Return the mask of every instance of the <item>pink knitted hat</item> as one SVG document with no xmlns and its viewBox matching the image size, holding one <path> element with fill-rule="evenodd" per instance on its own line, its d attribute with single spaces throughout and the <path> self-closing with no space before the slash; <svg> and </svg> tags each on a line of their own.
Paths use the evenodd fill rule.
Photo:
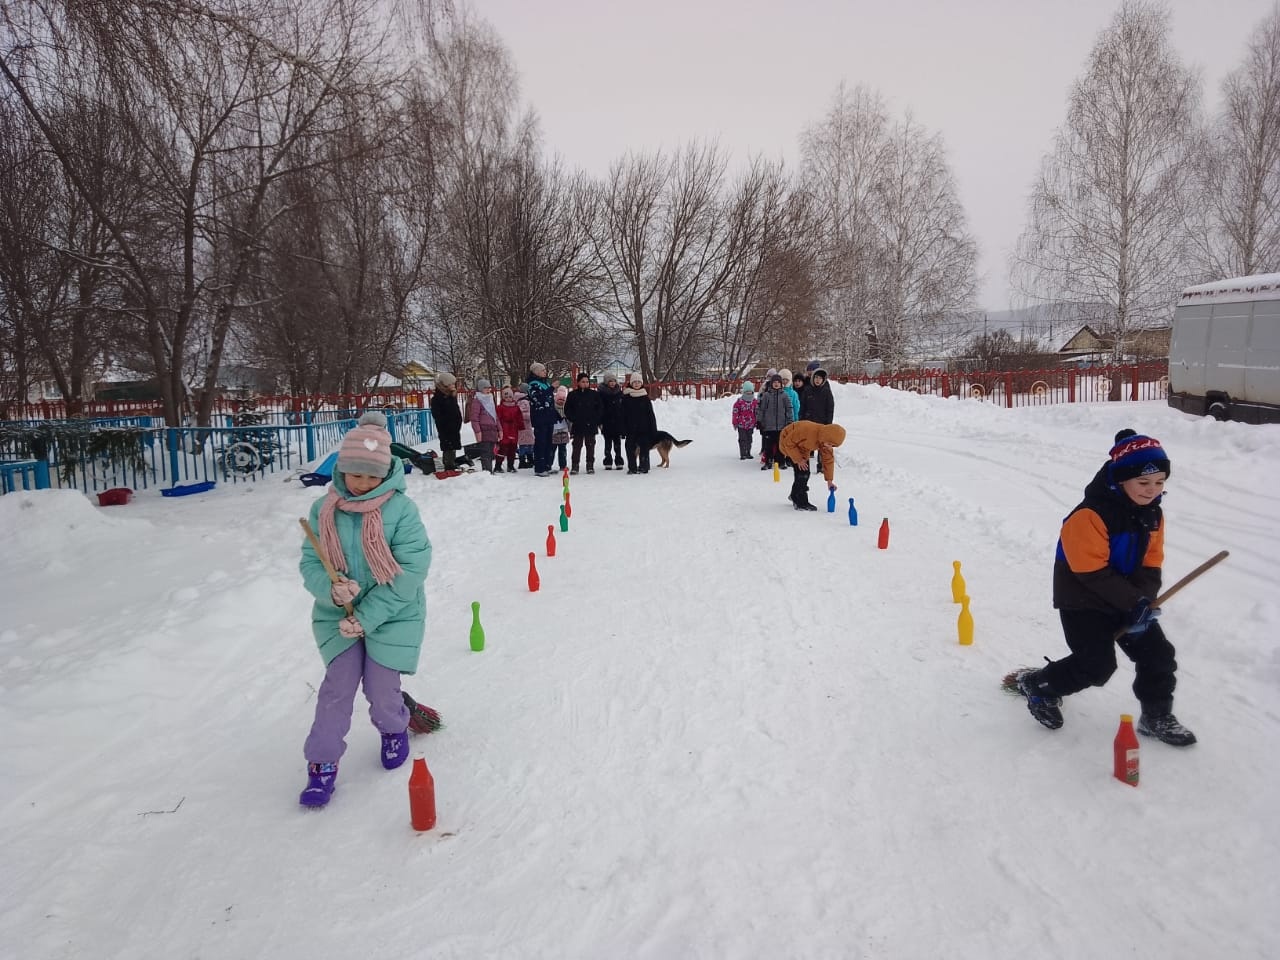
<svg viewBox="0 0 1280 960">
<path fill-rule="evenodd" d="M 392 466 L 391 438 L 386 428 L 386 417 L 377 411 L 368 411 L 360 417 L 357 425 L 344 436 L 340 447 L 337 462 L 337 470 L 344 474 L 358 474 L 380 477 L 386 477 Z"/>
</svg>

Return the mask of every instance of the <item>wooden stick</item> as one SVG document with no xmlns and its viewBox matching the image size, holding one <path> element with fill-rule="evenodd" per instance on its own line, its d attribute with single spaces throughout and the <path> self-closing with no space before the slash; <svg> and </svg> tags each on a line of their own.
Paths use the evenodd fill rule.
<svg viewBox="0 0 1280 960">
<path fill-rule="evenodd" d="M 1153 606 L 1160 606 L 1184 587 L 1214 566 L 1227 558 L 1230 553 L 1226 550 L 1222 550 L 1198 566 L 1179 580 L 1170 588 L 1156 598 Z"/>
<path fill-rule="evenodd" d="M 332 584 L 337 584 L 341 578 L 328 559 L 307 519 L 299 517 L 299 523 L 303 529 L 309 542 L 320 560 L 329 577 Z M 352 603 L 344 603 L 344 610 L 349 617 L 354 615 Z"/>
<path fill-rule="evenodd" d="M 1167 590 L 1160 594 L 1150 606 L 1159 607 L 1182 589 L 1211 568 L 1227 558 L 1230 553 L 1226 550 L 1222 550 L 1195 568 L 1176 582 Z M 1115 635 L 1114 639 L 1118 640 L 1127 632 L 1127 628 L 1121 628 Z"/>
</svg>

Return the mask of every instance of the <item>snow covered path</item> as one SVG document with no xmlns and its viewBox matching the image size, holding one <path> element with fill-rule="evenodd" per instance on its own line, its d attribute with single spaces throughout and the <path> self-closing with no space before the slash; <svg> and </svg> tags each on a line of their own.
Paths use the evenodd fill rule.
<svg viewBox="0 0 1280 960">
<path fill-rule="evenodd" d="M 396 954 L 437 958 L 764 957 L 1276 957 L 1280 940 L 1269 914 L 1280 897 L 1280 710 L 1279 428 L 1195 421 L 1155 403 L 1007 409 L 837 385 L 837 418 L 850 432 L 838 458 L 838 512 L 797 515 L 769 474 L 738 460 L 727 401 L 659 403 L 660 427 L 696 441 L 645 478 L 604 471 L 572 478 L 573 516 L 552 560 L 542 548 L 559 503 L 559 481 L 528 476 L 409 477 L 434 544 L 423 667 L 405 688 L 443 712 L 447 729 L 419 739 L 437 782 L 438 828 L 422 836 L 409 829 L 404 770 L 383 772 L 361 701 L 331 806 L 306 814 L 295 803 L 305 778 L 300 750 L 323 669 L 310 638 L 296 523 L 317 492 L 272 481 L 181 502 L 144 495 L 126 508 L 98 509 L 73 492 L 0 497 L 0 524 L 10 548 L 0 560 L 0 728 L 4 729 L 0 938 L 25 958 L 329 958 Z M 1167 584 L 1222 547 L 1233 557 L 1170 605 L 1163 620 L 1180 656 L 1178 714 L 1202 739 L 1187 751 L 1143 742 L 1141 787 L 1134 791 L 1109 777 L 1118 714 L 1135 709 L 1126 662 L 1108 686 L 1068 699 L 1064 729 L 1046 732 L 997 687 L 1006 669 L 1066 652 L 1048 591 L 1056 530 L 1124 425 L 1158 436 L 1172 456 Z M 962 560 L 977 627 L 974 647 L 957 646 L 950 561 Z M 471 600 L 481 600 L 488 649 L 473 655 L 467 644 Z M 528 551 L 537 551 L 542 590 L 526 590 Z M 890 550 L 874 546 L 881 516 L 893 526 Z M 855 496 L 862 524 L 847 526 L 847 496 Z"/>
</svg>

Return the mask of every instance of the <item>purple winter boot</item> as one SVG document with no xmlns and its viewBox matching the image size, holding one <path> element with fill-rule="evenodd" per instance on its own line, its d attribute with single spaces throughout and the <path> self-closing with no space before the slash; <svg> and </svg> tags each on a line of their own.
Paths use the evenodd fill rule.
<svg viewBox="0 0 1280 960">
<path fill-rule="evenodd" d="M 396 769 L 404 763 L 409 753 L 409 739 L 408 730 L 395 734 L 382 734 L 382 748 L 381 757 L 384 768 L 389 770 Z"/>
<path fill-rule="evenodd" d="M 337 763 L 309 763 L 308 768 L 308 785 L 300 795 L 299 799 L 300 805 L 316 808 L 326 805 L 336 786 Z"/>
</svg>

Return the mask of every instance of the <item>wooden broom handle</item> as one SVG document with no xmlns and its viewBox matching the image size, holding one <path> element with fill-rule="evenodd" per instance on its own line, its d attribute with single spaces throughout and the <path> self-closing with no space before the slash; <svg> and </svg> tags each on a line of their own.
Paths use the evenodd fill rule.
<svg viewBox="0 0 1280 960">
<path fill-rule="evenodd" d="M 1172 586 L 1156 598 L 1152 606 L 1160 606 L 1183 588 L 1214 566 L 1226 559 L 1229 555 L 1228 550 L 1222 550 L 1209 559 L 1202 563 L 1180 579 Z"/>
<path fill-rule="evenodd" d="M 341 578 L 330 562 L 323 550 L 314 532 L 306 518 L 299 518 L 299 523 L 303 529 L 309 542 L 320 560 L 332 584 L 337 584 Z M 353 605 L 347 602 L 343 607 L 348 616 L 354 616 Z"/>
<path fill-rule="evenodd" d="M 1159 607 L 1182 589 L 1211 568 L 1227 558 L 1229 554 L 1227 550 L 1222 550 L 1195 568 L 1176 582 L 1167 590 L 1162 593 L 1151 603 L 1151 607 Z M 1122 627 L 1114 635 L 1114 640 L 1118 640 L 1126 634 L 1127 628 Z"/>
</svg>

